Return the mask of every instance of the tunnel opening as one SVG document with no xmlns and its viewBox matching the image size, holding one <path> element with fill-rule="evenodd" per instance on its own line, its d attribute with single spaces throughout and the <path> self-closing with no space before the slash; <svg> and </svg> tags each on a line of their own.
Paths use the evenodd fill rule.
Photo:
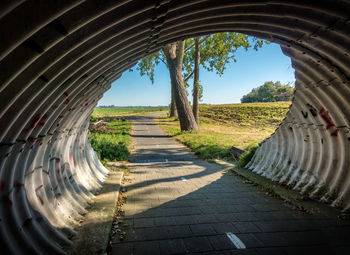
<svg viewBox="0 0 350 255">
<path fill-rule="evenodd" d="M 258 85 L 262 86 L 259 93 L 248 99 L 254 101 L 284 101 L 278 91 L 282 89 L 289 89 L 288 100 L 292 101 L 293 93 L 293 88 L 284 85 L 294 83 L 294 72 L 290 65 L 290 59 L 284 56 L 277 44 L 269 44 L 263 49 L 256 51 L 251 49 L 246 53 L 244 49 L 238 49 L 236 58 L 238 63 L 232 61 L 226 65 L 228 70 L 221 76 L 214 72 L 210 73 L 202 68 L 200 78 L 203 88 L 203 99 L 200 103 L 200 135 L 193 134 L 193 140 L 202 141 L 203 146 L 195 145 L 191 150 L 201 146 L 199 151 L 194 150 L 201 158 L 212 160 L 218 157 L 224 157 L 228 160 L 238 159 L 238 155 L 234 151 L 234 147 L 230 151 L 231 146 L 247 147 L 251 145 L 256 145 L 266 139 L 276 130 L 288 111 L 290 103 L 285 103 L 230 105 L 242 99 L 244 94 L 249 93 L 251 88 L 257 90 Z M 143 71 L 154 74 L 154 83 L 145 76 L 140 76 L 140 66 L 143 62 L 133 67 L 133 72 L 125 72 L 116 82 L 112 83 L 112 88 L 104 94 L 104 99 L 100 101 L 93 115 L 93 121 L 97 117 L 107 116 L 109 111 L 110 116 L 118 116 L 118 111 L 130 111 L 127 107 L 133 105 L 142 106 L 153 105 L 155 110 L 157 105 L 169 105 L 170 89 L 169 71 L 166 67 L 165 60 L 161 60 L 155 69 Z M 166 124 L 169 133 L 189 146 L 194 143 L 188 134 L 181 136 L 178 123 L 171 121 Z M 187 89 L 188 99 L 193 107 L 191 90 L 193 90 L 192 77 L 187 80 L 188 85 Z M 269 82 L 267 81 L 282 79 L 282 82 Z M 114 104 L 124 107 L 113 109 Z M 147 66 L 153 65 L 157 61 L 151 60 L 152 64 L 148 63 Z M 148 62 L 151 57 L 147 57 L 144 61 Z M 252 45 L 252 38 L 248 39 L 250 44 Z M 183 75 L 184 79 L 191 76 Z M 193 41 L 189 41 L 190 48 Z M 165 120 L 160 121 L 165 125 Z M 225 146 L 225 150 L 219 150 Z M 126 114 L 121 112 L 120 116 Z M 112 108 L 107 111 L 107 107 Z M 175 127 L 177 131 L 171 129 Z M 210 154 L 206 151 L 210 149 Z M 191 52 L 185 53 L 191 55 Z"/>
<path fill-rule="evenodd" d="M 349 5 L 347 1 L 302 2 L 298 1 L 253 1 L 247 2 L 217 1 L 166 1 L 145 2 L 131 1 L 107 1 L 103 6 L 93 1 L 54 1 L 47 3 L 24 1 L 13 1 L 2 4 L 0 8 L 0 29 L 2 36 L 0 48 L 0 161 L 0 190 L 1 194 L 0 219 L 1 244 L 15 253 L 24 254 L 28 251 L 35 253 L 46 251 L 62 253 L 61 244 L 69 243 L 70 226 L 75 224 L 72 217 L 82 214 L 87 203 L 92 200 L 94 192 L 100 188 L 107 172 L 92 151 L 87 139 L 87 132 L 89 117 L 96 103 L 114 80 L 141 58 L 157 50 L 164 44 L 186 38 L 211 32 L 234 31 L 256 36 L 280 44 L 284 53 L 291 58 L 296 78 L 296 91 L 293 104 L 287 117 L 272 137 L 263 143 L 249 164 L 250 169 L 277 181 L 287 181 L 294 188 L 301 188 L 305 194 L 312 196 L 323 194 L 320 198 L 346 210 L 350 208 L 349 161 L 349 62 Z M 83 153 L 79 147 L 85 147 Z"/>
</svg>

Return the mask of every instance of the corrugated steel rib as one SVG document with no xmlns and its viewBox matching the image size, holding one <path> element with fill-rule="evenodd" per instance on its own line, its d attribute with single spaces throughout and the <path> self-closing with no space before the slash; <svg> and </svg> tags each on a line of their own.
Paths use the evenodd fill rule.
<svg viewBox="0 0 350 255">
<path fill-rule="evenodd" d="M 349 1 L 301 1 L 297 0 L 279 1 L 270 0 L 234 1 L 229 0 L 217 1 L 194 0 L 160 1 L 105 0 L 102 5 L 99 1 L 28 1 L 18 0 L 5 2 L 0 4 L 0 168 L 0 244 L 16 254 L 40 253 L 63 254 L 62 246 L 70 243 L 69 238 L 76 233 L 72 230 L 86 212 L 86 208 L 93 200 L 94 194 L 101 186 L 108 172 L 98 160 L 87 139 L 89 117 L 94 107 L 113 81 L 141 58 L 160 49 L 164 44 L 192 36 L 224 31 L 236 31 L 266 39 L 281 45 L 283 52 L 291 58 L 296 78 L 296 93 L 288 115 L 271 137 L 262 143 L 251 162 L 247 166 L 253 171 L 273 180 L 286 184 L 308 196 L 328 202 L 345 210 L 350 208 L 350 103 L 350 70 Z"/>
</svg>

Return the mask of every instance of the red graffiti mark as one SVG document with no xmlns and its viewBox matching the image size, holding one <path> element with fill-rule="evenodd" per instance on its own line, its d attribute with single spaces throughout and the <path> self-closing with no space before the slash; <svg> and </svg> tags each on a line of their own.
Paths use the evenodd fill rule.
<svg viewBox="0 0 350 255">
<path fill-rule="evenodd" d="M 45 114 L 42 116 L 38 114 L 34 116 L 28 125 L 22 132 L 27 132 L 38 127 L 41 127 L 45 125 L 45 121 L 49 115 Z"/>
<path fill-rule="evenodd" d="M 321 116 L 326 123 L 327 125 L 326 129 L 328 129 L 332 127 L 333 125 L 334 127 L 334 124 L 330 116 L 329 117 L 329 112 L 323 108 L 321 108 L 319 112 Z"/>
<path fill-rule="evenodd" d="M 69 95 L 67 91 L 66 90 L 63 94 L 66 98 L 65 102 L 64 102 L 66 105 L 70 103 Z"/>
<path fill-rule="evenodd" d="M 322 118 L 326 123 L 327 124 L 326 129 L 331 131 L 331 136 L 337 136 L 337 135 L 339 131 L 336 127 L 332 119 L 329 114 L 329 112 L 322 107 L 319 112 L 319 113 Z"/>
<path fill-rule="evenodd" d="M 60 115 L 59 117 L 58 115 L 58 119 L 60 119 L 64 118 L 64 115 Z"/>
<path fill-rule="evenodd" d="M 104 96 L 100 95 L 98 96 L 96 101 L 98 102 L 98 101 Z"/>
<path fill-rule="evenodd" d="M 84 106 L 88 106 L 88 102 L 86 103 L 85 104 Z"/>
<path fill-rule="evenodd" d="M 45 125 L 45 120 L 47 119 L 48 115 L 46 114 L 44 115 L 43 115 L 38 124 L 37 127 L 41 127 Z"/>
<path fill-rule="evenodd" d="M 37 115 L 33 117 L 29 124 L 27 128 L 23 129 L 23 132 L 27 132 L 35 128 L 39 121 L 40 121 L 41 117 L 40 115 Z"/>
<path fill-rule="evenodd" d="M 83 148 L 82 152 L 84 153 L 85 150 Z"/>
<path fill-rule="evenodd" d="M 60 159 L 58 158 L 56 158 L 55 161 L 56 164 L 60 163 Z"/>
<path fill-rule="evenodd" d="M 5 182 L 1 180 L 0 183 L 0 191 L 2 192 L 4 190 L 5 186 Z"/>
<path fill-rule="evenodd" d="M 55 170 L 57 171 L 57 174 L 60 174 L 60 169 Z"/>
<path fill-rule="evenodd" d="M 20 190 L 23 185 L 23 184 L 17 181 L 14 181 L 14 183 L 15 193 L 18 194 Z"/>
</svg>

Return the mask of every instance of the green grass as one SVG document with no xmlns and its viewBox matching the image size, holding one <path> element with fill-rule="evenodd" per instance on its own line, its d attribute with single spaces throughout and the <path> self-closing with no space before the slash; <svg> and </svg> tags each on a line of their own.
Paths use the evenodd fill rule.
<svg viewBox="0 0 350 255">
<path fill-rule="evenodd" d="M 271 102 L 269 103 L 249 103 L 237 104 L 215 105 L 200 105 L 199 109 L 201 117 L 207 118 L 221 123 L 234 123 L 243 126 L 254 126 L 271 125 L 275 125 L 279 124 L 286 115 L 292 102 Z"/>
<path fill-rule="evenodd" d="M 90 127 L 89 139 L 91 144 L 93 148 L 98 154 L 102 163 L 105 164 L 109 161 L 113 161 L 128 160 L 129 154 L 129 148 L 131 144 L 131 139 L 130 135 L 131 127 L 130 121 L 126 120 L 114 119 L 108 119 L 107 123 L 103 129 L 95 129 L 92 127 Z"/>
<path fill-rule="evenodd" d="M 275 103 L 253 103 L 225 105 L 200 105 L 200 121 L 198 133 L 185 132 L 181 132 L 178 121 L 172 118 L 168 118 L 165 116 L 158 117 L 158 122 L 164 131 L 187 146 L 201 158 L 208 160 L 219 159 L 236 160 L 230 149 L 235 146 L 246 148 L 247 152 L 243 154 L 239 162 L 240 165 L 245 165 L 252 157 L 259 143 L 269 137 L 275 130 L 286 115 L 289 108 L 290 102 L 277 102 Z"/>
<path fill-rule="evenodd" d="M 92 115 L 92 118 L 111 117 L 121 116 L 132 115 L 140 115 L 154 112 L 165 111 L 169 109 L 166 107 L 130 107 L 128 108 L 95 108 Z"/>
<path fill-rule="evenodd" d="M 237 166 L 240 167 L 245 167 L 247 165 L 254 155 L 256 150 L 257 150 L 258 146 L 258 144 L 253 144 L 247 147 L 245 152 L 241 154 L 237 163 Z"/>
</svg>

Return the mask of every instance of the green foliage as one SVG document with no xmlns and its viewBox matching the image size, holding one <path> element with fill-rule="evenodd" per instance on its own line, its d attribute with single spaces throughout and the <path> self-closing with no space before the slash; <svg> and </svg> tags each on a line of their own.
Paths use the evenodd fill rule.
<svg viewBox="0 0 350 255">
<path fill-rule="evenodd" d="M 288 84 L 284 85 L 282 85 L 279 81 L 275 82 L 269 81 L 270 82 L 266 82 L 262 85 L 254 89 L 246 95 L 243 96 L 241 100 L 242 103 L 259 102 L 266 102 L 287 101 L 291 101 L 293 97 L 294 89 L 293 87 Z"/>
<path fill-rule="evenodd" d="M 251 47 L 253 42 L 253 47 L 256 51 L 265 43 L 269 44 L 270 42 L 239 33 L 231 32 L 223 32 L 200 37 L 200 63 L 204 69 L 211 72 L 215 71 L 217 74 L 222 75 L 226 69 L 226 65 L 231 61 L 237 61 L 235 53 L 239 48 L 243 48 L 246 50 Z M 166 63 L 166 59 L 163 51 L 159 51 L 148 56 L 139 61 L 136 68 L 142 76 L 147 74 L 153 84 L 154 81 L 154 75 L 155 67 L 161 62 Z M 190 38 L 185 40 L 185 52 L 183 60 L 183 77 L 186 88 L 190 86 L 188 80 L 193 77 L 195 51 L 194 42 L 194 38 Z"/>
<path fill-rule="evenodd" d="M 161 62 L 159 61 L 165 62 L 164 59 L 165 59 L 164 55 L 162 51 L 159 51 L 145 57 L 138 62 L 137 67 L 136 69 L 139 71 L 141 76 L 146 75 L 149 77 L 153 85 L 154 81 L 155 67 Z"/>
<path fill-rule="evenodd" d="M 245 152 L 241 154 L 239 159 L 237 163 L 237 166 L 240 167 L 245 167 L 247 165 L 254 155 L 258 147 L 259 147 L 258 144 L 253 144 L 247 147 Z"/>
<path fill-rule="evenodd" d="M 247 51 L 251 46 L 252 48 L 251 42 L 255 42 L 254 49 L 257 50 L 262 46 L 264 42 L 269 43 L 265 41 L 239 33 L 230 32 L 218 33 L 207 36 L 201 45 L 201 64 L 203 68 L 210 72 L 215 71 L 218 75 L 222 75 L 226 68 L 226 64 L 233 60 L 235 62 L 237 61 L 235 53 L 239 48 L 243 48 Z M 192 55 L 195 53 L 193 51 Z"/>
<path fill-rule="evenodd" d="M 131 143 L 131 139 L 130 135 L 131 127 L 129 120 L 110 119 L 107 123 L 105 131 L 101 131 L 101 129 L 95 130 L 94 128 L 90 128 L 89 139 L 93 149 L 99 154 L 101 160 L 103 164 L 109 161 L 128 160 L 129 154 L 129 147 Z"/>
</svg>

